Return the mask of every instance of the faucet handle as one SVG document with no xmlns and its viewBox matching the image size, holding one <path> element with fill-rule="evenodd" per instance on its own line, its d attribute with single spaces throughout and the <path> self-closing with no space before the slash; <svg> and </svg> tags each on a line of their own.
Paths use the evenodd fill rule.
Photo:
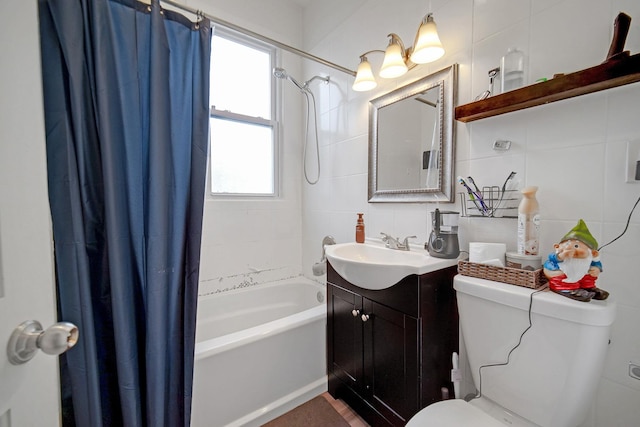
<svg viewBox="0 0 640 427">
<path fill-rule="evenodd" d="M 386 233 L 382 232 L 380 233 L 382 236 L 382 241 L 385 243 L 385 247 L 393 249 L 397 249 L 398 244 L 398 240 L 394 238 L 390 235 Z"/>
<path fill-rule="evenodd" d="M 410 248 L 408 240 L 417 238 L 418 237 L 414 235 L 412 236 L 408 236 L 404 238 L 402 245 L 404 249 L 408 251 Z"/>
</svg>

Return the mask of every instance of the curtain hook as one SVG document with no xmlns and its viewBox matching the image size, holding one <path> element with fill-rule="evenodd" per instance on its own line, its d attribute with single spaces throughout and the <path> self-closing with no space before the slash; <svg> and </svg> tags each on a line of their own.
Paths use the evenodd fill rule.
<svg viewBox="0 0 640 427">
<path fill-rule="evenodd" d="M 151 0 L 151 1 L 147 7 L 147 11 L 150 13 L 152 10 L 152 6 L 155 5 L 158 7 L 161 15 L 164 15 L 164 11 L 161 5 L 159 0 Z"/>
<path fill-rule="evenodd" d="M 196 10 L 196 22 L 194 26 L 195 29 L 199 29 L 201 21 L 203 20 L 204 16 L 203 12 L 200 10 Z"/>
</svg>

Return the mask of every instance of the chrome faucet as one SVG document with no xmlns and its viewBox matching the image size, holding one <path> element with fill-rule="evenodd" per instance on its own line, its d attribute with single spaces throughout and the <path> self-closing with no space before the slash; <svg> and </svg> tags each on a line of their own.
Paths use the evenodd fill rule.
<svg viewBox="0 0 640 427">
<path fill-rule="evenodd" d="M 395 238 L 383 232 L 381 232 L 382 237 L 382 241 L 385 243 L 385 247 L 388 248 L 398 250 L 409 251 L 410 249 L 408 239 L 412 238 L 416 238 L 416 236 L 408 236 L 403 239 L 402 244 L 399 239 L 400 238 Z"/>
</svg>

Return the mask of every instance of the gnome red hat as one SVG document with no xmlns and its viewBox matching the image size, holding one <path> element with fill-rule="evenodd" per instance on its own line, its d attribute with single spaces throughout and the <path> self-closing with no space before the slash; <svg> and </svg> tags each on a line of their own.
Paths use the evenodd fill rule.
<svg viewBox="0 0 640 427">
<path fill-rule="evenodd" d="M 583 243 L 593 250 L 596 250 L 598 246 L 597 242 L 590 232 L 585 222 L 581 218 L 577 225 L 571 230 L 562 238 L 560 242 L 563 242 L 569 240 L 577 240 Z"/>
</svg>

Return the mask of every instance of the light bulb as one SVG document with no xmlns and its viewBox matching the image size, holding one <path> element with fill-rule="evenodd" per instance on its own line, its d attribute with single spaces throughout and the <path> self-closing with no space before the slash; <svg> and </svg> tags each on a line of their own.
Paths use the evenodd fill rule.
<svg viewBox="0 0 640 427">
<path fill-rule="evenodd" d="M 403 54 L 403 50 L 399 43 L 398 43 L 392 38 L 386 50 L 382 66 L 379 73 L 380 77 L 385 78 L 395 78 L 404 75 L 408 70 Z"/>
<path fill-rule="evenodd" d="M 422 64 L 432 62 L 438 59 L 444 55 L 444 49 L 437 33 L 437 28 L 434 20 L 431 14 L 428 14 L 420 25 L 415 41 L 413 51 L 410 57 L 411 61 L 417 64 Z"/>
<path fill-rule="evenodd" d="M 356 77 L 352 87 L 353 90 L 358 91 L 367 91 L 372 89 L 377 86 L 370 64 L 365 56 L 361 56 L 361 61 L 358 67 Z"/>
</svg>

